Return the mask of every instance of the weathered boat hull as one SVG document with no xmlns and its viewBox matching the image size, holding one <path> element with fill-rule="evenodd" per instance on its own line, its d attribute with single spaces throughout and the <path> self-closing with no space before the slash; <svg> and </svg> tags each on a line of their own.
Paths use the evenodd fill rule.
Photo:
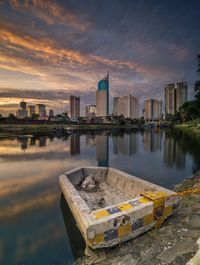
<svg viewBox="0 0 200 265">
<path fill-rule="evenodd" d="M 134 238 L 154 227 L 160 220 L 164 220 L 176 210 L 179 200 L 179 196 L 174 192 L 120 171 L 112 168 L 86 167 L 75 169 L 67 172 L 59 177 L 61 189 L 87 245 L 94 249 L 104 247 L 109 247 Z M 84 191 L 77 187 L 88 175 L 92 175 L 99 188 L 91 192 Z M 103 203 L 103 207 L 94 201 L 100 198 Z"/>
</svg>

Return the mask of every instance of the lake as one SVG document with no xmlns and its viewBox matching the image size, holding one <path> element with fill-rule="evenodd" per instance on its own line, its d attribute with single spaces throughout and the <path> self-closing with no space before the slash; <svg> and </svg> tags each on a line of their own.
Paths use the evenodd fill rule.
<svg viewBox="0 0 200 265">
<path fill-rule="evenodd" d="M 200 142 L 176 130 L 155 130 L 133 131 L 117 130 L 119 131 L 87 132 L 77 132 L 63 137 L 59 136 L 22 136 L 6 138 L 0 138 L 0 265 L 48 265 L 52 264 L 57 265 L 71 264 L 84 253 L 84 242 L 76 226 L 73 218 L 64 199 L 61 195 L 58 180 L 59 175 L 70 169 L 80 166 L 107 166 L 114 167 L 141 178 L 168 188 L 172 188 L 184 179 L 189 177 L 200 169 Z"/>
</svg>

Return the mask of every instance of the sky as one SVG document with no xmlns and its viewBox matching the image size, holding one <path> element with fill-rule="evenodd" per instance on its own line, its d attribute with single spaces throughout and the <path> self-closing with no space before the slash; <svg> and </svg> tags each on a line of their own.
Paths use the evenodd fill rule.
<svg viewBox="0 0 200 265">
<path fill-rule="evenodd" d="M 81 96 L 81 114 L 85 115 L 85 104 L 96 104 L 96 93 L 98 81 L 104 77 L 109 69 L 110 75 L 110 108 L 112 111 L 112 97 L 131 94 L 139 98 L 141 108 L 144 100 L 152 98 L 163 99 L 165 84 L 173 82 L 188 81 L 189 97 L 193 97 L 193 86 L 196 79 L 197 55 L 200 51 L 200 0 L 170 0 L 166 1 L 152 0 L 67 0 L 23 0 L 0 0 L 0 114 L 16 113 L 19 103 L 23 99 L 30 104 L 45 103 L 48 109 L 53 108 L 56 113 L 69 111 L 69 95 Z"/>
</svg>

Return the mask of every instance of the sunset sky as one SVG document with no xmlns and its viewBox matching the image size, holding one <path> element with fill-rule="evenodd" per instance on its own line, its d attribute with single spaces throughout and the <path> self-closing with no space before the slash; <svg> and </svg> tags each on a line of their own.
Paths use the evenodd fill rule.
<svg viewBox="0 0 200 265">
<path fill-rule="evenodd" d="M 45 0 L 28 0 L 24 1 L 16 0 L 0 0 L 0 114 L 15 113 L 19 103 L 23 99 L 34 104 L 43 103 L 52 108 L 57 112 L 69 110 L 69 95 L 73 94 L 81 97 L 82 116 L 84 114 L 85 104 L 95 104 L 95 96 L 98 80 L 106 75 L 108 69 L 110 73 L 110 102 L 112 97 L 130 94 L 137 96 L 142 104 L 145 99 L 152 98 L 164 99 L 164 84 L 171 82 L 187 81 L 189 85 L 189 96 L 192 97 L 193 84 L 196 78 L 196 69 L 197 61 L 196 56 L 200 51 L 200 1 L 196 0 L 185 1 L 181 0 L 166 1 L 152 0 L 104 0 L 70 0 L 57 1 Z"/>
</svg>

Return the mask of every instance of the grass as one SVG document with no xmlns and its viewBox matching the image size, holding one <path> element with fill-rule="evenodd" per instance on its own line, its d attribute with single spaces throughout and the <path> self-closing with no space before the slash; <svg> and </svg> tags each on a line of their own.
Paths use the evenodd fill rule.
<svg viewBox="0 0 200 265">
<path fill-rule="evenodd" d="M 191 121 L 184 124 L 176 125 L 175 128 L 179 129 L 185 133 L 189 135 L 198 139 L 200 139 L 200 119 L 196 119 L 196 120 Z"/>
</svg>

